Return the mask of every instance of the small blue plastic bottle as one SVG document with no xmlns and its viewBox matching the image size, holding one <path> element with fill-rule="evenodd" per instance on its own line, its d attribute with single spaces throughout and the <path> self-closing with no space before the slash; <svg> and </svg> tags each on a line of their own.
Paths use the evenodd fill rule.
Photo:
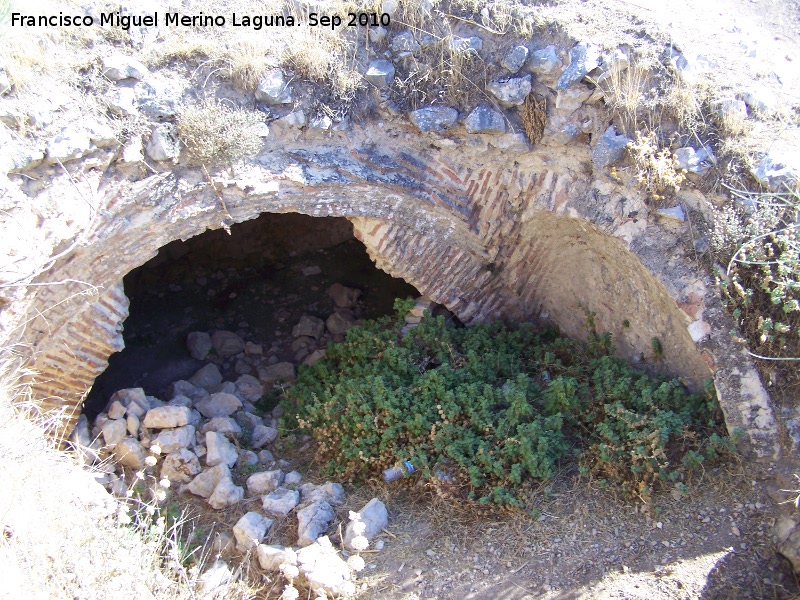
<svg viewBox="0 0 800 600">
<path fill-rule="evenodd" d="M 386 483 L 390 483 L 399 479 L 405 477 L 406 473 L 411 474 L 416 470 L 410 461 L 405 461 L 402 466 L 398 466 L 388 469 L 383 472 L 383 476 Z"/>
</svg>

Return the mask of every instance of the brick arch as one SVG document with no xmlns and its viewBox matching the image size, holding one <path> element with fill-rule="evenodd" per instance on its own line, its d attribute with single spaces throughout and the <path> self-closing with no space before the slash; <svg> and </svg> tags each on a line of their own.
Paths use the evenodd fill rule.
<svg viewBox="0 0 800 600">
<path fill-rule="evenodd" d="M 658 338 L 665 349 L 657 368 L 697 386 L 722 368 L 725 382 L 720 388 L 729 426 L 744 426 L 764 436 L 762 446 L 771 444 L 772 411 L 737 405 L 739 363 L 725 364 L 728 348 L 722 339 L 710 348 L 697 348 L 686 328 L 689 323 L 678 286 L 689 266 L 665 273 L 644 249 L 638 253 L 624 233 L 629 224 L 616 222 L 606 207 L 621 199 L 604 200 L 587 176 L 555 165 L 547 154 L 508 155 L 498 152 L 487 156 L 478 169 L 468 156 L 445 155 L 437 149 L 399 143 L 390 148 L 342 141 L 309 148 L 306 143 L 275 148 L 232 172 L 220 170 L 209 178 L 200 170 L 178 167 L 135 181 L 109 176 L 98 189 L 104 196 L 99 216 L 85 233 L 83 243 L 51 267 L 36 283 L 76 280 L 72 283 L 37 288 L 33 309 L 42 314 L 29 322 L 20 341 L 30 350 L 34 394 L 43 410 L 64 412 L 58 433 L 70 431 L 85 393 L 107 365 L 108 355 L 122 348 L 121 325 L 128 311 L 121 283 L 123 276 L 155 255 L 162 245 L 271 212 L 348 218 L 376 264 L 451 309 L 464 320 L 548 318 L 572 335 L 582 334 L 584 318 L 578 303 L 597 313 L 598 329 L 612 331 L 621 354 L 630 358 L 652 355 L 651 338 Z M 95 295 L 85 294 L 88 285 Z"/>
</svg>

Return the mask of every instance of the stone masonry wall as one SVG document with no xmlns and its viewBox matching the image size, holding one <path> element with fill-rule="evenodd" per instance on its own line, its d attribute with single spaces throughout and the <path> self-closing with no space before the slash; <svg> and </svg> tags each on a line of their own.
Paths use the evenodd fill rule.
<svg viewBox="0 0 800 600">
<path fill-rule="evenodd" d="M 680 192 L 671 211 L 652 210 L 637 189 L 609 177 L 607 167 L 622 159 L 627 137 L 616 135 L 593 87 L 582 80 L 592 69 L 623 68 L 618 62 L 585 64 L 585 48 L 579 44 L 571 48 L 533 48 L 524 74 L 487 85 L 496 98 L 465 113 L 439 105 L 400 115 L 385 98 L 385 83 L 394 76 L 383 58 L 367 72 L 371 111 L 358 121 L 308 120 L 298 107 L 261 89 L 255 100 L 273 107 L 261 152 L 231 168 L 205 171 L 182 163 L 179 144 L 165 152 L 163 124 L 154 123 L 146 158 L 132 140 L 120 147 L 95 129 L 85 132 L 86 146 L 60 156 L 65 131 L 38 157 L 20 158 L 20 147 L 7 147 L 3 209 L 25 225 L 2 242 L 14 251 L 13 267 L 0 271 L 6 305 L 0 313 L 0 344 L 15 348 L 33 371 L 33 392 L 42 410 L 64 412 L 60 435 L 70 430 L 83 396 L 107 364 L 107 356 L 123 347 L 120 332 L 128 308 L 121 284 L 123 276 L 155 255 L 161 246 L 270 212 L 347 217 L 379 268 L 404 279 L 468 323 L 488 319 L 550 320 L 571 336 L 585 336 L 585 311 L 595 311 L 598 331 L 610 331 L 620 355 L 651 369 L 679 377 L 694 389 L 714 378 L 729 428 L 742 428 L 756 457 L 778 455 L 776 427 L 768 397 L 744 351 L 725 334 L 730 328 L 708 275 L 695 262 L 687 211 L 708 212 L 708 201 L 696 191 Z M 532 91 L 546 99 L 540 140 L 533 144 L 522 132 L 512 107 L 520 105 Z M 656 338 L 664 353 L 653 353 Z"/>
</svg>

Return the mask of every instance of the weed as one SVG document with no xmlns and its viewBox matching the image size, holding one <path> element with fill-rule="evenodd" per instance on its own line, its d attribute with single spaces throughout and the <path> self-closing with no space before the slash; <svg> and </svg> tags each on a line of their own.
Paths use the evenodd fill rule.
<svg viewBox="0 0 800 600">
<path fill-rule="evenodd" d="M 207 166 L 214 164 L 232 163 L 246 156 L 255 154 L 261 149 L 263 142 L 255 126 L 262 122 L 263 118 L 259 113 L 238 109 L 234 109 L 213 101 L 207 101 L 202 104 L 184 107 L 177 116 L 177 129 L 179 138 L 186 147 L 190 158 L 197 163 Z"/>
<path fill-rule="evenodd" d="M 704 448 L 720 416 L 711 386 L 704 394 L 689 395 L 678 381 L 658 381 L 634 370 L 614 356 L 608 335 L 592 335 L 588 343 L 575 342 L 550 330 L 536 330 L 528 325 L 480 324 L 465 330 L 447 326 L 443 319 L 428 318 L 404 335 L 402 319 L 386 318 L 349 331 L 345 343 L 329 347 L 326 357 L 311 367 L 299 369 L 297 385 L 288 391 L 284 406 L 300 428 L 309 430 L 319 443 L 318 454 L 330 471 L 352 480 L 379 476 L 382 471 L 409 460 L 429 483 L 441 491 L 483 504 L 525 506 L 521 492 L 525 480 L 551 478 L 559 462 L 577 452 L 588 469 L 632 494 L 646 498 L 655 486 L 683 477 L 685 468 L 680 459 L 689 451 Z"/>
</svg>

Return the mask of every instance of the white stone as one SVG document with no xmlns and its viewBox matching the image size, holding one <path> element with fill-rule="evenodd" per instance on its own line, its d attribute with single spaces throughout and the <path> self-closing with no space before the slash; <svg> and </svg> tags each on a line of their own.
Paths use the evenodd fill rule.
<svg viewBox="0 0 800 600">
<path fill-rule="evenodd" d="M 354 308 L 362 294 L 360 289 L 348 287 L 338 283 L 334 283 L 327 291 L 327 295 L 330 296 L 338 308 Z"/>
<path fill-rule="evenodd" d="M 532 79 L 530 73 L 520 77 L 511 78 L 490 82 L 486 87 L 487 91 L 493 94 L 503 106 L 518 106 L 524 103 L 532 88 Z"/>
<path fill-rule="evenodd" d="M 215 417 L 203 426 L 202 433 L 215 432 L 231 437 L 239 437 L 242 433 L 242 429 L 236 421 L 229 417 Z"/>
<path fill-rule="evenodd" d="M 222 434 L 212 431 L 206 433 L 206 441 L 207 453 L 205 459 L 206 464 L 210 466 L 215 466 L 221 464 L 225 464 L 230 467 L 234 466 L 238 458 L 238 453 L 235 446 Z"/>
<path fill-rule="evenodd" d="M 272 105 L 291 104 L 293 100 L 291 86 L 286 80 L 283 73 L 280 69 L 274 69 L 266 74 L 260 82 L 255 94 L 256 100 Z"/>
<path fill-rule="evenodd" d="M 246 553 L 260 544 L 267 532 L 273 524 L 272 520 L 257 512 L 251 511 L 242 516 L 233 527 L 233 532 L 236 543 L 236 547 L 241 553 Z"/>
<path fill-rule="evenodd" d="M 190 481 L 201 472 L 201 465 L 196 455 L 188 449 L 182 448 L 168 455 L 164 460 L 161 469 L 161 476 L 172 482 L 182 483 L 186 483 Z"/>
<path fill-rule="evenodd" d="M 218 393 L 214 393 L 196 403 L 195 407 L 205 418 L 228 417 L 242 407 L 242 403 L 236 396 L 223 392 Z"/>
<path fill-rule="evenodd" d="M 177 160 L 180 153 L 180 143 L 177 136 L 175 126 L 169 123 L 162 123 L 154 128 L 145 150 L 148 157 L 155 161 Z"/>
<path fill-rule="evenodd" d="M 264 472 L 255 473 L 248 478 L 246 484 L 248 492 L 254 495 L 262 495 L 270 493 L 279 487 L 284 480 L 284 473 L 280 470 L 273 470 Z"/>
<path fill-rule="evenodd" d="M 227 479 L 223 479 L 215 488 L 208 500 L 209 505 L 218 510 L 226 507 L 235 505 L 243 499 L 244 495 L 244 488 L 235 485 L 229 476 Z"/>
<path fill-rule="evenodd" d="M 264 393 L 263 385 L 260 383 L 258 379 L 250 375 L 245 374 L 238 378 L 235 383 L 238 391 L 244 399 L 250 402 L 258 402 L 262 397 Z"/>
<path fill-rule="evenodd" d="M 280 487 L 262 497 L 262 508 L 267 513 L 280 518 L 286 517 L 297 505 L 300 499 L 300 495 L 298 491 Z"/>
<path fill-rule="evenodd" d="M 371 541 L 385 528 L 388 526 L 388 512 L 384 504 L 376 498 L 373 498 L 358 512 L 361 517 L 361 521 L 366 527 L 362 535 Z M 354 550 L 351 545 L 353 538 L 357 536 L 354 530 L 354 523 L 352 520 L 347 526 L 344 538 L 344 546 L 350 550 Z"/>
<path fill-rule="evenodd" d="M 229 468 L 226 464 L 222 464 L 205 470 L 198 475 L 186 486 L 186 490 L 194 494 L 204 498 L 209 498 L 218 484 L 225 479 L 231 480 Z"/>
<path fill-rule="evenodd" d="M 711 326 L 706 321 L 698 320 L 690 324 L 688 328 L 689 333 L 694 342 L 697 343 L 701 341 L 711 333 Z"/>
<path fill-rule="evenodd" d="M 126 437 L 113 447 L 113 452 L 114 458 L 118 463 L 138 471 L 144 469 L 146 465 L 145 460 L 149 454 L 147 450 L 143 447 L 139 441 L 131 437 Z"/>
<path fill-rule="evenodd" d="M 161 448 L 163 453 L 169 454 L 183 448 L 188 447 L 194 443 L 195 430 L 192 425 L 187 425 L 179 428 L 162 430 L 153 441 L 156 444 Z"/>
<path fill-rule="evenodd" d="M 136 98 L 134 89 L 129 87 L 121 87 L 112 91 L 107 100 L 109 110 L 116 115 L 122 117 L 131 117 L 137 114 Z"/>
<path fill-rule="evenodd" d="M 253 431 L 251 439 L 251 446 L 254 448 L 260 448 L 265 445 L 273 443 L 278 437 L 278 431 L 276 428 L 264 425 L 257 425 Z"/>
<path fill-rule="evenodd" d="M 681 222 L 685 222 L 685 213 L 682 206 L 678 205 L 673 207 L 660 209 L 655 212 L 661 216 Z"/>
<path fill-rule="evenodd" d="M 50 162 L 67 162 L 81 157 L 89 153 L 92 148 L 92 144 L 87 132 L 74 126 L 62 129 L 47 145 L 47 157 Z"/>
<path fill-rule="evenodd" d="M 284 563 L 293 565 L 297 565 L 297 554 L 290 548 L 285 548 L 282 546 L 270 546 L 262 544 L 256 548 L 256 555 L 261 568 L 268 572 L 275 572 L 279 570 L 280 565 Z"/>
<path fill-rule="evenodd" d="M 347 564 L 340 556 L 327 537 L 323 535 L 318 542 L 301 549 L 297 552 L 298 566 L 301 572 L 307 579 L 312 589 L 323 588 L 326 592 L 335 596 L 349 596 L 356 590 L 351 580 L 350 570 Z"/>
<path fill-rule="evenodd" d="M 172 406 L 171 405 L 151 409 L 147 412 L 142 423 L 144 427 L 158 429 L 163 429 L 179 427 L 186 425 L 190 422 L 191 409 L 185 406 Z"/>
<path fill-rule="evenodd" d="M 140 61 L 132 57 L 116 52 L 102 59 L 103 70 L 103 75 L 113 81 L 118 81 L 130 78 L 140 80 L 147 76 L 148 70 Z"/>
<path fill-rule="evenodd" d="M 113 448 L 125 438 L 127 434 L 127 425 L 125 421 L 120 419 L 109 419 L 101 425 L 101 429 L 105 443 L 108 447 Z"/>
<path fill-rule="evenodd" d="M 331 482 L 326 482 L 325 484 L 319 485 L 308 483 L 300 486 L 300 490 L 304 504 L 310 504 L 323 499 L 331 505 L 339 505 L 344 503 L 345 497 L 344 489 L 339 483 Z"/>
<path fill-rule="evenodd" d="M 297 512 L 298 524 L 298 545 L 302 547 L 311 544 L 327 531 L 328 526 L 334 517 L 334 510 L 326 500 L 322 499 L 303 508 Z"/>
</svg>

